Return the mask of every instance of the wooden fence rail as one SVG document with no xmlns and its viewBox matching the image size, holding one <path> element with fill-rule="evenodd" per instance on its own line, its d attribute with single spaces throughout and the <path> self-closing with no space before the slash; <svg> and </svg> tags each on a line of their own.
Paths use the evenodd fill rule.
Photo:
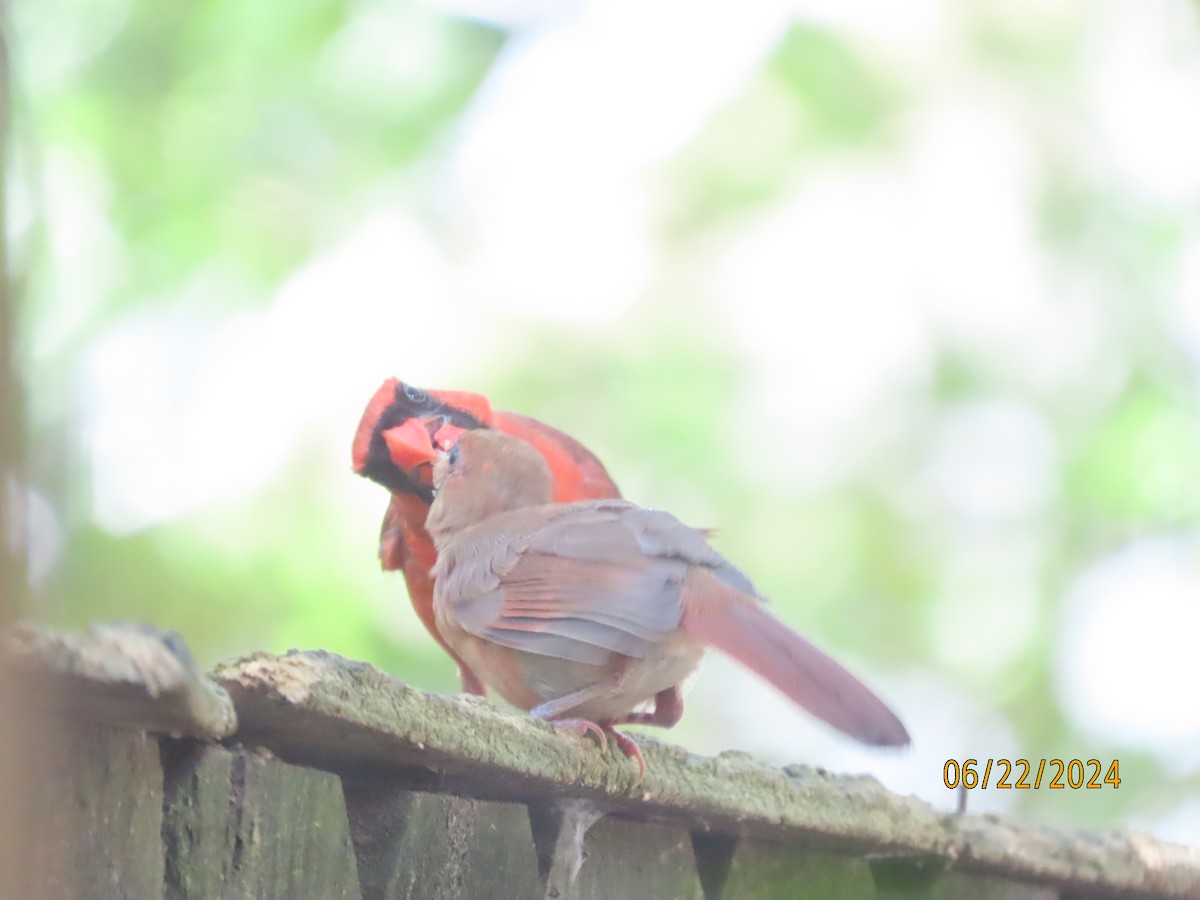
<svg viewBox="0 0 1200 900">
<path fill-rule="evenodd" d="M 26 626 L 4 635 L 0 649 L 0 712 L 15 739 L 0 805 L 21 817 L 20 850 L 0 875 L 0 898 L 452 898 L 693 898 L 697 900 L 841 898 L 1200 898 L 1200 851 L 1121 831 L 1095 832 L 1024 825 L 995 816 L 946 815 L 915 799 L 891 795 L 871 778 L 839 776 L 799 765 L 772 770 L 737 752 L 706 759 L 651 740 L 643 745 L 650 770 L 641 784 L 626 759 L 601 755 L 593 742 L 556 733 L 542 722 L 502 713 L 480 699 L 426 695 L 369 666 L 319 651 L 255 656 L 220 666 L 210 677 L 196 671 L 179 637 L 139 627 L 99 627 L 83 637 L 62 636 Z"/>
</svg>

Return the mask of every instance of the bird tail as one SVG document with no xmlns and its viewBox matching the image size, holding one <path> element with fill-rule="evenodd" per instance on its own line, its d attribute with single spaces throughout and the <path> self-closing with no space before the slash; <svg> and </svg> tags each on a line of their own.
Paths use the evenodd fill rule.
<svg viewBox="0 0 1200 900">
<path fill-rule="evenodd" d="M 683 627 L 699 640 L 721 651 L 755 672 L 803 708 L 830 725 L 864 743 L 879 746 L 904 746 L 911 742 L 903 723 L 873 692 L 837 662 L 771 615 L 756 598 L 746 596 L 707 573 L 688 586 L 684 601 Z"/>
</svg>

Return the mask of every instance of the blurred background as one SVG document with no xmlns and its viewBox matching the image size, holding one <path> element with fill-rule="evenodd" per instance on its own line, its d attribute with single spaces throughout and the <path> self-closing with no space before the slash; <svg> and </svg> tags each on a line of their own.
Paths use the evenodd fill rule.
<svg viewBox="0 0 1200 900">
<path fill-rule="evenodd" d="M 903 4 L 790 0 L 721 4 L 624 0 L 294 0 L 285 6 L 230 1 L 40 0 L 13 5 L 14 132 L 7 175 L 7 242 L 20 293 L 15 351 L 24 391 L 26 473 L 14 486 L 25 512 L 32 614 L 62 628 L 100 619 L 146 620 L 179 629 L 204 664 L 255 649 L 322 648 L 372 662 L 425 689 L 455 691 L 457 675 L 411 613 L 401 576 L 380 573 L 375 554 L 386 492 L 350 473 L 350 441 L 366 400 L 388 375 L 427 387 L 472 390 L 569 431 L 597 453 L 630 498 L 719 530 L 717 546 L 749 572 L 783 617 L 859 672 L 902 713 L 916 741 L 910 753 L 866 752 L 831 734 L 729 663 L 710 659 L 670 740 L 708 754 L 727 748 L 858 772 L 951 809 L 941 775 L 947 758 L 1120 759 L 1120 789 L 973 792 L 969 804 L 1050 823 L 1137 827 L 1177 841 L 1200 842 L 1200 18 L 1189 0 L 920 0 Z"/>
</svg>

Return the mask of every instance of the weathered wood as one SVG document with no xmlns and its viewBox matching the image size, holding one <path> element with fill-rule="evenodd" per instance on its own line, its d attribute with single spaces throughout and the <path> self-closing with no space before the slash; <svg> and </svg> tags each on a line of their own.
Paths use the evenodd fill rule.
<svg viewBox="0 0 1200 900">
<path fill-rule="evenodd" d="M 599 807 L 586 801 L 566 800 L 534 805 L 530 811 L 542 869 L 545 874 L 545 900 L 604 900 L 615 897 L 672 898 L 676 900 L 703 900 L 704 896 L 697 871 L 689 831 L 680 825 L 632 821 L 604 815 Z"/>
<path fill-rule="evenodd" d="M 689 832 L 684 826 L 629 821 L 606 816 L 589 830 L 584 839 L 584 860 L 576 880 L 562 896 L 576 900 L 607 900 L 614 897 L 648 897 L 678 900 L 703 900 L 703 893 L 696 868 Z"/>
<path fill-rule="evenodd" d="M 198 670 L 179 634 L 142 625 L 96 625 L 85 635 L 62 635 L 26 623 L 0 632 L 0 678 L 17 687 L 31 705 L 57 709 L 70 718 L 178 736 L 217 739 L 231 735 L 236 727 L 236 715 L 227 693 Z"/>
<path fill-rule="evenodd" d="M 972 898 L 972 900 L 1059 900 L 1060 895 L 1058 891 L 1049 887 L 1035 885 L 1015 880 L 970 875 L 951 872 L 937 882 L 930 900 L 959 900 L 959 898 Z"/>
<path fill-rule="evenodd" d="M 330 773 L 294 766 L 262 754 L 188 742 L 164 741 L 165 793 L 163 832 L 166 854 L 166 897 L 182 900 L 217 898 L 287 898 L 291 897 L 360 898 L 357 871 L 339 778 Z"/>
<path fill-rule="evenodd" d="M 163 855 L 160 834 L 162 815 L 162 777 L 157 740 L 143 733 L 90 725 L 51 727 L 45 721 L 33 726 L 39 738 L 24 745 L 36 755 L 22 761 L 32 808 L 25 809 L 24 833 L 19 836 L 23 864 L 15 871 L 15 881 L 0 886 L 3 897 L 36 898 L 82 897 L 144 900 L 163 896 Z M 0 798 L 7 805 L 12 798 Z"/>
<path fill-rule="evenodd" d="M 672 818 L 696 828 L 802 844 L 841 854 L 913 852 L 955 862 L 960 873 L 999 876 L 1078 892 L 1096 888 L 1174 898 L 1200 897 L 1200 848 L 1181 847 L 1127 831 L 1096 832 L 1029 825 L 994 816 L 946 814 L 915 798 L 892 795 L 872 778 L 832 775 L 803 765 L 772 770 L 737 752 L 706 759 L 649 739 L 640 740 L 649 767 L 644 783 L 638 783 L 635 768 L 620 753 L 603 754 L 592 741 L 561 732 L 527 716 L 505 715 L 478 698 L 444 697 L 417 691 L 367 665 L 321 651 L 274 656 L 262 654 L 221 666 L 215 675 L 235 700 L 244 740 L 268 746 L 285 758 L 348 773 L 368 767 L 420 784 L 490 797 L 526 799 L 570 795 L 603 803 L 629 817 Z"/>
<path fill-rule="evenodd" d="M 725 836 L 696 835 L 695 842 L 697 860 L 703 873 L 707 900 L 842 900 L 874 900 L 876 893 L 870 869 L 865 859 L 831 854 L 792 845 L 749 839 L 732 840 Z"/>
<path fill-rule="evenodd" d="M 582 868 L 585 854 L 584 841 L 585 835 L 606 813 L 605 807 L 590 800 L 577 797 L 537 801 L 529 805 L 530 823 L 538 859 L 538 865 L 547 898 L 557 898 L 567 894 Z"/>
<path fill-rule="evenodd" d="M 959 873 L 949 869 L 950 861 L 927 857 L 874 857 L 870 862 L 878 900 L 957 900 L 962 897 L 986 900 L 1059 900 L 1060 893 L 1051 886 L 1040 886 L 1018 880 L 996 878 Z"/>
<path fill-rule="evenodd" d="M 476 800 L 448 795 L 409 791 L 395 782 L 347 779 L 344 785 L 364 900 L 468 900 L 472 898 L 499 897 L 534 900 L 542 894 L 527 811 L 521 804 Z"/>
</svg>

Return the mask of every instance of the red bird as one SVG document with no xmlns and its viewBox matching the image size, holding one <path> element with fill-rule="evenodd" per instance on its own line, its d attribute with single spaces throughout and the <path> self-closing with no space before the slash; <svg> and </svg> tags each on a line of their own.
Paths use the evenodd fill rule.
<svg viewBox="0 0 1200 900">
<path fill-rule="evenodd" d="M 439 457 L 433 475 L 436 495 L 425 525 L 436 546 L 434 609 L 439 633 L 468 667 L 513 705 L 580 730 L 609 736 L 645 770 L 637 743 L 612 728 L 628 721 L 671 726 L 682 716 L 681 684 L 696 669 L 707 646 L 716 647 L 763 677 L 799 705 L 844 733 L 870 745 L 905 746 L 910 738 L 896 714 L 848 671 L 767 612 L 749 579 L 709 545 L 703 532 L 686 526 L 667 513 L 614 499 L 552 504 L 554 478 L 544 458 L 525 443 L 497 432 L 448 429 L 434 433 L 437 443 L 457 442 Z M 635 711 L 653 701 L 653 713 Z"/>
<path fill-rule="evenodd" d="M 558 502 L 621 497 L 619 491 L 597 458 L 573 438 L 533 418 L 492 409 L 488 400 L 480 394 L 448 391 L 426 391 L 393 378 L 384 382 L 367 405 L 353 441 L 353 471 L 386 487 L 392 494 L 381 528 L 379 556 L 383 570 L 403 570 L 412 605 L 428 631 L 454 659 L 459 668 L 462 691 L 484 695 L 485 686 L 446 641 L 436 626 L 433 607 L 435 549 L 424 525 L 433 496 L 431 485 L 432 434 L 446 426 L 462 429 L 492 428 L 527 442 L 545 459 L 553 478 L 552 498 Z"/>
</svg>

